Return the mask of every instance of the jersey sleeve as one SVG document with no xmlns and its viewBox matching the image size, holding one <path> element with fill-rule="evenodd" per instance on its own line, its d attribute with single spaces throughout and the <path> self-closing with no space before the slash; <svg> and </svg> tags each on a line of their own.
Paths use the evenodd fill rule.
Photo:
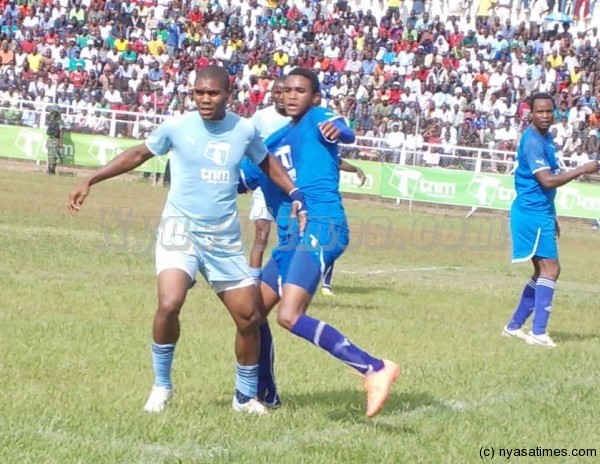
<svg viewBox="0 0 600 464">
<path fill-rule="evenodd" d="M 150 152 L 156 156 L 161 156 L 166 154 L 172 149 L 172 143 L 171 126 L 170 121 L 165 121 L 159 125 L 157 129 L 150 134 L 146 140 L 145 143 Z"/>
<path fill-rule="evenodd" d="M 240 177 L 243 184 L 247 190 L 254 190 L 260 186 L 262 176 L 264 175 L 258 166 L 254 163 L 248 158 L 243 158 L 240 167 Z"/>
<path fill-rule="evenodd" d="M 320 107 L 314 107 L 311 112 L 311 118 L 316 127 L 320 129 L 318 125 L 327 122 L 333 122 L 334 126 L 340 131 L 340 137 L 336 140 L 330 140 L 326 138 L 320 130 L 319 131 L 322 140 L 328 143 L 337 143 L 338 141 L 344 143 L 353 143 L 355 140 L 355 134 L 347 125 L 344 117 L 326 108 Z"/>
<path fill-rule="evenodd" d="M 250 121 L 252 134 L 250 142 L 247 146 L 245 154 L 256 164 L 259 164 L 263 161 L 267 154 L 267 149 L 263 141 L 257 128 Z"/>
<path fill-rule="evenodd" d="M 527 136 L 527 137 L 522 146 L 521 153 L 525 162 L 532 174 L 536 173 L 543 170 L 550 170 L 551 168 L 549 161 L 545 155 L 543 142 L 536 137 Z"/>
</svg>

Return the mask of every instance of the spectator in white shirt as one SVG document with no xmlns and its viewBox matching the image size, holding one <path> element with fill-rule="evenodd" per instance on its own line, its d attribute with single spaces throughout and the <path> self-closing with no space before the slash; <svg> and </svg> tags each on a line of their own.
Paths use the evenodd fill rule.
<svg viewBox="0 0 600 464">
<path fill-rule="evenodd" d="M 385 140 L 387 145 L 392 150 L 392 154 L 391 163 L 398 163 L 400 158 L 400 151 L 405 142 L 405 137 L 404 133 L 400 131 L 400 124 L 397 120 L 392 123 L 392 130 L 387 136 Z"/>
<path fill-rule="evenodd" d="M 121 95 L 119 91 L 115 89 L 113 84 L 110 84 L 108 90 L 104 93 L 104 97 L 108 103 L 112 104 L 121 103 L 122 101 Z"/>
<path fill-rule="evenodd" d="M 568 119 L 569 124 L 573 126 L 577 126 L 581 122 L 585 122 L 588 113 L 587 108 L 583 106 L 579 101 L 575 106 L 570 109 Z"/>
<path fill-rule="evenodd" d="M 572 167 L 577 166 L 573 160 L 573 155 L 581 150 L 582 146 L 582 140 L 579 136 L 579 132 L 573 132 L 572 137 L 568 138 L 563 147 L 563 158 L 567 166 Z"/>
</svg>

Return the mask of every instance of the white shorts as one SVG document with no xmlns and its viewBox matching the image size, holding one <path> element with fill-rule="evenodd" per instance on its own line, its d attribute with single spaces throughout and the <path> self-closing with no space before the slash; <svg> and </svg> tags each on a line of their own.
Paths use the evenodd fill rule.
<svg viewBox="0 0 600 464">
<path fill-rule="evenodd" d="M 253 221 L 260 220 L 267 220 L 273 222 L 275 222 L 270 210 L 267 208 L 265 198 L 261 188 L 260 187 L 253 191 L 252 196 L 252 201 L 250 210 L 249 219 Z"/>
<path fill-rule="evenodd" d="M 155 258 L 156 275 L 167 269 L 181 269 L 189 275 L 193 285 L 196 280 L 197 273 L 200 272 L 216 293 L 245 287 L 254 284 L 241 241 L 240 236 L 221 236 L 203 235 L 192 233 L 189 229 L 190 220 L 186 218 L 173 216 L 162 219 L 157 231 Z"/>
</svg>

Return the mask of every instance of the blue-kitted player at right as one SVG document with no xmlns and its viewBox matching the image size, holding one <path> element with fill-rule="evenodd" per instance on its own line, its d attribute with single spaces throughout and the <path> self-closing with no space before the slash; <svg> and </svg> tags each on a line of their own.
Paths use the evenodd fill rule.
<svg viewBox="0 0 600 464">
<path fill-rule="evenodd" d="M 279 302 L 277 321 L 283 328 L 323 349 L 364 375 L 367 394 L 366 416 L 373 417 L 381 410 L 388 397 L 393 383 L 401 373 L 398 365 L 390 361 L 376 358 L 359 348 L 333 327 L 305 314 L 324 272 L 345 250 L 349 242 L 349 229 L 339 190 L 339 165 L 337 141 L 348 142 L 347 137 L 355 137 L 343 121 L 328 110 L 318 106 L 320 99 L 319 83 L 316 75 L 308 70 L 296 67 L 286 78 L 284 92 L 285 111 L 293 121 L 267 139 L 267 148 L 279 159 L 306 199 L 309 220 L 304 233 L 300 234 L 288 216 L 294 200 L 281 192 L 249 163 L 243 163 L 241 167 L 248 188 L 262 187 L 267 204 L 277 221 L 279 241 L 262 273 L 260 306 L 265 321 L 261 328 L 261 344 L 259 360 L 259 397 L 266 405 L 277 406 L 279 401 L 271 366 L 271 334 L 266 318 L 271 309 Z"/>
<path fill-rule="evenodd" d="M 557 188 L 583 175 L 598 172 L 600 165 L 599 161 L 591 161 L 568 172 L 558 172 L 559 168 L 555 154 L 556 149 L 549 128 L 554 120 L 554 100 L 549 93 L 535 93 L 531 99 L 531 124 L 524 133 L 519 145 L 517 158 L 518 166 L 515 172 L 515 187 L 517 195 L 512 205 L 510 223 L 513 246 L 513 263 L 531 260 L 534 268 L 533 274 L 524 289 L 520 300 L 508 325 L 504 327 L 501 335 L 525 340 L 529 344 L 552 348 L 557 346 L 547 333 L 547 327 L 552 305 L 556 283 L 560 274 L 557 241 L 560 232 L 557 221 L 554 200 Z M 522 327 L 533 312 L 532 330 L 526 334 Z"/>
</svg>

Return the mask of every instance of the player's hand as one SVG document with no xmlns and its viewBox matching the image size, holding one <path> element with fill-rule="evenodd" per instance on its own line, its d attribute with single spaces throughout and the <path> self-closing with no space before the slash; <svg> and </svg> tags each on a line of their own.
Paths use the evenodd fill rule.
<svg viewBox="0 0 600 464">
<path fill-rule="evenodd" d="M 358 177 L 360 181 L 360 187 L 361 187 L 365 184 L 366 180 L 366 176 L 364 172 L 360 167 L 356 167 L 356 174 Z"/>
<path fill-rule="evenodd" d="M 305 213 L 300 213 L 299 214 L 297 205 L 294 203 L 292 207 L 292 215 L 291 213 L 292 218 L 297 218 L 298 224 L 299 233 L 300 237 L 302 237 L 304 232 L 305 231 L 308 219 L 308 216 L 305 211 Z"/>
<path fill-rule="evenodd" d="M 582 165 L 584 173 L 588 174 L 592 174 L 596 173 L 600 171 L 600 161 L 590 161 Z"/>
<path fill-rule="evenodd" d="M 327 121 L 319 124 L 319 128 L 323 137 L 327 140 L 331 142 L 336 141 L 339 137 L 341 133 L 340 129 L 337 128 L 332 121 Z"/>
<path fill-rule="evenodd" d="M 89 183 L 86 179 L 78 185 L 69 195 L 68 206 L 70 213 L 73 216 L 79 211 L 85 199 L 89 194 L 90 187 Z"/>
<path fill-rule="evenodd" d="M 557 238 L 560 238 L 560 234 L 561 232 L 559 223 L 557 219 L 555 219 L 555 223 L 556 235 Z"/>
<path fill-rule="evenodd" d="M 289 196 L 292 201 L 292 207 L 291 218 L 297 218 L 298 222 L 300 236 L 302 236 L 306 227 L 308 214 L 307 213 L 306 204 L 303 195 L 299 189 L 295 187 L 289 194 Z"/>
</svg>

